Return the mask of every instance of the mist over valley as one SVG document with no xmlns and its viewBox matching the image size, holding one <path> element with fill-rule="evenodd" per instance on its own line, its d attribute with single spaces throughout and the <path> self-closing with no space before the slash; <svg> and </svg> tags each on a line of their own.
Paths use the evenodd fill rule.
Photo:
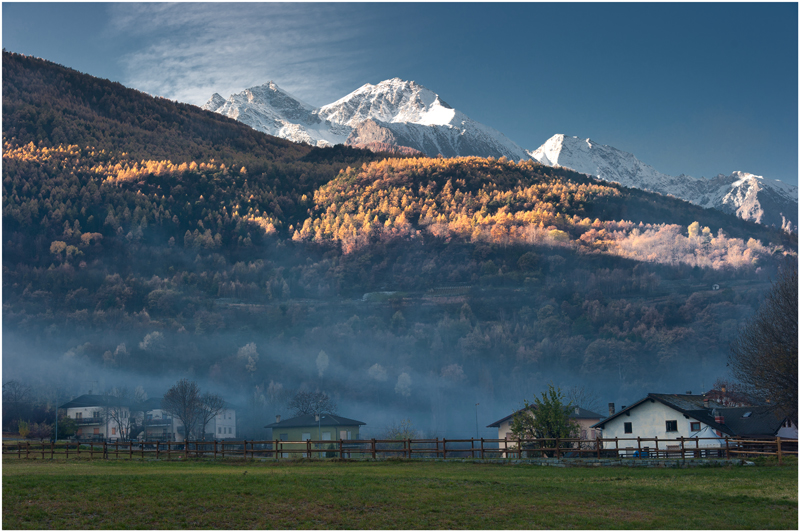
<svg viewBox="0 0 800 532">
<path fill-rule="evenodd" d="M 3 52 L 3 379 L 25 382 L 48 404 L 117 387 L 141 388 L 151 397 L 159 397 L 180 378 L 189 377 L 238 407 L 242 437 L 269 438 L 265 425 L 290 414 L 287 403 L 298 391 L 324 391 L 336 402 L 340 415 L 366 422 L 361 436 L 380 436 L 387 427 L 407 419 L 427 437 L 495 437 L 487 425 L 521 407 L 549 384 L 588 391 L 586 408 L 604 414 L 607 403 L 630 404 L 648 393 L 703 392 L 726 373 L 729 344 L 758 306 L 781 265 L 797 261 L 797 234 L 750 222 L 726 213 L 530 161 L 472 157 L 436 158 L 372 151 L 351 146 L 313 147 L 270 136 L 218 114 L 143 93 L 39 59 Z"/>
</svg>

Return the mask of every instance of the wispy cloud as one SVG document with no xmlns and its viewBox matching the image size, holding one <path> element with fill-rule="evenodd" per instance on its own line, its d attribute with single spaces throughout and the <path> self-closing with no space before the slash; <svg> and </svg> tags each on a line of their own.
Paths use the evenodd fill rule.
<svg viewBox="0 0 800 532">
<path fill-rule="evenodd" d="M 327 104 L 363 83 L 379 40 L 372 32 L 371 15 L 355 4 L 264 4 L 260 3 L 162 4 L 138 4 L 122 3 L 113 5 L 110 31 L 123 33 L 148 44 L 123 56 L 125 84 L 152 94 L 195 104 L 203 104 L 215 91 L 224 96 L 271 80 L 297 97 L 315 105 Z"/>
</svg>

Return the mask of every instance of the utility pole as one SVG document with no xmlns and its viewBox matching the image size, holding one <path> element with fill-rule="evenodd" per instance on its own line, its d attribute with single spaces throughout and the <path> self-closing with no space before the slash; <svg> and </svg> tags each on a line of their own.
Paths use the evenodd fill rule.
<svg viewBox="0 0 800 532">
<path fill-rule="evenodd" d="M 55 410 L 55 425 L 54 442 L 57 442 L 58 438 L 58 424 L 59 404 L 58 406 L 59 400 L 59 387 L 54 390 L 56 391 Z"/>
<path fill-rule="evenodd" d="M 475 404 L 476 408 L 476 438 L 479 438 L 478 413 L 478 409 L 479 403 L 477 403 Z"/>
</svg>

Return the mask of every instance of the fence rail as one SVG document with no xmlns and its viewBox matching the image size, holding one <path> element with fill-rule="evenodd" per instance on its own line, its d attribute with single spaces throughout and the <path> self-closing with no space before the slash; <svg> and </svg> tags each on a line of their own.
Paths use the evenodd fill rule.
<svg viewBox="0 0 800 532">
<path fill-rule="evenodd" d="M 481 459 L 568 458 L 594 457 L 619 459 L 722 458 L 764 456 L 777 456 L 779 464 L 786 455 L 798 455 L 798 440 L 778 438 L 770 439 L 751 439 L 725 438 L 723 446 L 719 438 L 682 438 L 675 439 L 643 438 L 622 438 L 586 440 L 571 438 L 528 440 L 490 439 L 449 439 L 365 440 L 283 441 L 279 440 L 241 441 L 197 441 L 185 442 L 163 441 L 128 442 L 118 441 L 90 442 L 37 442 L 27 441 L 3 442 L 2 456 L 12 458 L 66 458 L 143 459 L 227 458 L 377 458 L 395 457 L 406 458 L 477 458 Z"/>
</svg>

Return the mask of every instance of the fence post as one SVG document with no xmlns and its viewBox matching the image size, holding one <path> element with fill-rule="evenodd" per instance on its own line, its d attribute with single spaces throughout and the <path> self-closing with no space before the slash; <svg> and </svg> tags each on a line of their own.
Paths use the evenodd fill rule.
<svg viewBox="0 0 800 532">
<path fill-rule="evenodd" d="M 103 442 L 103 457 L 104 459 L 108 459 L 108 455 L 107 442 L 105 439 Z"/>
<path fill-rule="evenodd" d="M 596 445 L 597 455 L 598 461 L 601 457 L 601 443 L 599 434 L 597 435 L 596 436 Z"/>
<path fill-rule="evenodd" d="M 640 459 L 642 458 L 641 441 L 640 437 L 637 436 L 637 444 L 638 456 Z"/>
<path fill-rule="evenodd" d="M 443 459 L 446 459 L 446 454 L 447 450 L 446 447 L 446 438 L 442 438 L 443 446 Z"/>
<path fill-rule="evenodd" d="M 481 437 L 481 454 L 480 454 L 482 461 L 484 458 L 484 439 L 485 438 Z"/>
<path fill-rule="evenodd" d="M 160 457 L 160 442 L 158 439 L 156 442 L 156 459 L 158 460 Z"/>
<path fill-rule="evenodd" d="M 279 457 L 278 454 L 279 440 L 276 439 L 275 441 L 274 452 L 274 456 L 275 460 L 278 460 Z M 215 443 L 215 459 L 216 457 L 216 441 Z"/>
<path fill-rule="evenodd" d="M 376 442 L 375 438 L 372 438 L 371 442 L 372 458 L 375 459 L 376 457 Z"/>
<path fill-rule="evenodd" d="M 555 441 L 555 445 L 556 449 L 555 448 L 556 459 L 560 459 L 560 437 L 557 437 Z"/>
<path fill-rule="evenodd" d="M 782 465 L 782 449 L 781 438 L 779 435 L 776 439 L 777 449 L 778 465 Z"/>
<path fill-rule="evenodd" d="M 682 460 L 685 460 L 685 441 L 684 436 L 681 436 L 681 456 Z"/>
<path fill-rule="evenodd" d="M 729 441 L 729 437 L 726 435 L 725 441 L 726 445 L 726 459 L 729 459 L 730 457 Z"/>
<path fill-rule="evenodd" d="M 659 453 L 658 440 L 657 436 L 655 436 L 655 458 L 658 459 L 659 457 Z"/>
<path fill-rule="evenodd" d="M 619 459 L 619 453 L 618 438 L 619 437 L 615 436 L 615 444 L 616 458 Z"/>
</svg>

